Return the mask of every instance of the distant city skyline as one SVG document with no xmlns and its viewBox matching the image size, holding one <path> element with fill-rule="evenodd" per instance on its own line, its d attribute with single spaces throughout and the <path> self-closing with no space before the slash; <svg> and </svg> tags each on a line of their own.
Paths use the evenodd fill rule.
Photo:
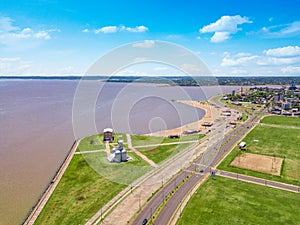
<svg viewBox="0 0 300 225">
<path fill-rule="evenodd" d="M 250 2 L 234 0 L 230 1 L 221 0 L 205 1 L 135 1 L 78 1 L 38 0 L 32 1 L 2 0 L 0 4 L 0 76 L 11 75 L 48 75 L 83 75 L 90 65 L 107 52 L 121 45 L 133 42 L 153 43 L 157 40 L 171 42 L 184 47 L 195 53 L 205 63 L 215 76 L 251 76 L 300 75 L 300 15 L 298 11 L 300 7 L 300 0 L 295 0 L 279 1 L 281 0 L 260 1 L 254 0 Z M 165 65 L 147 63 L 129 67 L 119 71 L 117 75 L 183 75 L 180 71 Z"/>
</svg>

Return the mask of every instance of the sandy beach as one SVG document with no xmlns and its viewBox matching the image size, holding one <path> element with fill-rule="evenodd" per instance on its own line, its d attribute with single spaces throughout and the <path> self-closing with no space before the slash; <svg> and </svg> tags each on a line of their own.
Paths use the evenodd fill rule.
<svg viewBox="0 0 300 225">
<path fill-rule="evenodd" d="M 146 134 L 146 135 L 153 136 L 164 136 L 177 135 L 181 135 L 185 132 L 188 132 L 199 131 L 199 133 L 206 133 L 209 128 L 201 125 L 205 122 L 212 123 L 213 123 L 215 118 L 214 118 L 216 114 L 212 112 L 214 111 L 213 107 L 208 104 L 210 103 L 204 102 L 195 101 L 181 100 L 176 100 L 177 103 L 180 103 L 203 109 L 205 112 L 205 114 L 203 118 L 197 121 L 172 129 L 155 132 L 150 134 Z"/>
</svg>

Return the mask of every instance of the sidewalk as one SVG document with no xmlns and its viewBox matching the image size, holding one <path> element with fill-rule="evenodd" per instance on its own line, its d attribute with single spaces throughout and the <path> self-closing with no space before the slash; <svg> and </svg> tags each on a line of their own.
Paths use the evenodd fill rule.
<svg viewBox="0 0 300 225">
<path fill-rule="evenodd" d="M 292 184 L 287 184 L 269 180 L 264 179 L 250 176 L 240 174 L 236 173 L 219 170 L 216 170 L 216 175 L 233 179 L 235 179 L 243 181 L 257 184 L 270 187 L 279 189 L 292 192 L 299 193 L 300 193 L 300 186 L 290 185 Z"/>
</svg>

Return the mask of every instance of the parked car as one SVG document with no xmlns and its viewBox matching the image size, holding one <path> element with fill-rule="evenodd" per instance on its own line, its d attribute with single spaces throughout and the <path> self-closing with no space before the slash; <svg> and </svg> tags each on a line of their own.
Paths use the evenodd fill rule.
<svg viewBox="0 0 300 225">
<path fill-rule="evenodd" d="M 142 225 L 146 225 L 148 221 L 146 218 L 145 218 L 142 223 Z"/>
</svg>

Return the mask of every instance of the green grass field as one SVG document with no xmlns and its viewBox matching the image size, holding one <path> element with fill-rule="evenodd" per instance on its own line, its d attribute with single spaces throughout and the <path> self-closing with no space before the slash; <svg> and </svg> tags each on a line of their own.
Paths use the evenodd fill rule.
<svg viewBox="0 0 300 225">
<path fill-rule="evenodd" d="M 284 159 L 281 176 L 274 176 L 267 174 L 257 172 L 238 168 L 229 166 L 230 164 L 238 154 L 242 153 L 237 147 L 228 155 L 218 167 L 219 169 L 255 176 L 260 177 L 265 179 L 269 179 L 292 184 L 299 185 L 300 175 L 300 150 L 299 146 L 300 140 L 300 129 L 285 128 L 281 128 L 265 126 L 257 126 L 243 139 L 247 144 L 247 149 L 243 152 L 279 157 Z"/>
<path fill-rule="evenodd" d="M 185 144 L 177 144 L 167 145 L 155 147 L 140 148 L 136 150 L 138 150 L 143 154 L 156 163 L 159 163 L 165 160 L 169 157 L 176 154 L 187 147 L 193 143 L 187 143 Z"/>
<path fill-rule="evenodd" d="M 300 117 L 296 117 L 280 116 L 267 116 L 262 119 L 262 123 L 269 124 L 281 125 L 286 126 L 295 126 L 300 127 Z"/>
<path fill-rule="evenodd" d="M 84 154 L 84 157 L 90 166 L 102 176 L 108 178 L 113 181 L 119 183 L 128 185 L 141 176 L 152 169 L 152 167 L 133 152 L 128 152 L 128 156 L 129 156 L 134 160 L 130 160 L 125 163 L 112 163 L 108 162 L 107 157 L 105 152 L 96 152 L 94 153 Z"/>
<path fill-rule="evenodd" d="M 76 151 L 78 152 L 81 151 L 100 150 L 105 150 L 105 144 L 103 141 L 103 134 L 96 134 L 98 135 L 94 135 L 86 137 L 81 140 L 79 145 Z M 114 144 L 117 145 L 117 141 L 119 140 L 123 140 L 126 145 L 127 140 L 126 135 L 126 134 L 119 133 L 115 133 L 114 136 Z"/>
<path fill-rule="evenodd" d="M 50 225 L 65 224 L 84 224 L 89 219 L 103 206 L 123 189 L 126 185 L 114 182 L 101 176 L 91 168 L 81 155 L 74 155 L 74 156 L 70 164 L 59 183 L 57 187 L 39 216 L 34 224 Z"/>
<path fill-rule="evenodd" d="M 299 224 L 300 218 L 300 214 L 298 213 L 300 206 L 300 196 L 299 194 L 271 188 L 254 184 L 221 177 L 216 177 L 216 180 L 209 179 L 200 187 L 184 209 L 182 216 L 178 221 L 176 225 L 232 225 L 249 224 L 253 225 L 262 224 L 267 224 L 278 225 L 285 224 L 294 225 Z"/>
<path fill-rule="evenodd" d="M 198 140 L 204 137 L 206 135 L 200 134 L 193 134 L 191 135 L 181 136 L 180 138 L 176 138 L 174 139 L 166 137 L 150 136 L 135 135 L 131 135 L 132 143 L 133 146 L 138 146 L 153 145 L 167 143 L 178 142 L 185 141 L 189 141 Z"/>
</svg>

